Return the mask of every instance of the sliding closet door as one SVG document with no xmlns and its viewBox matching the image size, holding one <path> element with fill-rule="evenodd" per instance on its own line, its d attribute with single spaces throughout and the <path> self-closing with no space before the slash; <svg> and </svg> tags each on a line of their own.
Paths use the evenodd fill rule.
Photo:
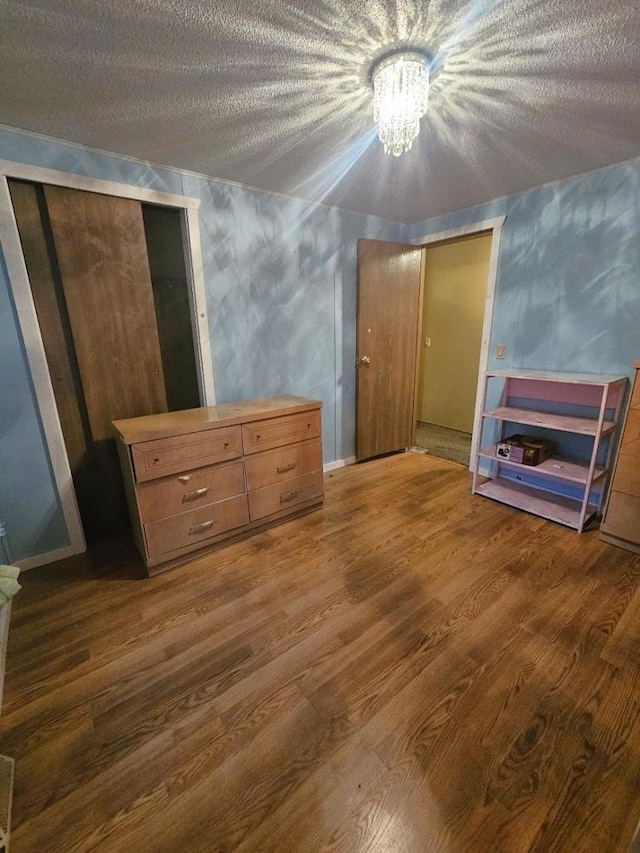
<svg viewBox="0 0 640 853">
<path fill-rule="evenodd" d="M 72 472 L 80 466 L 87 452 L 87 443 L 80 381 L 62 289 L 57 270 L 51 236 L 46 226 L 46 212 L 42 187 L 32 184 L 10 181 L 9 186 L 39 324 L 70 465 Z"/>
<path fill-rule="evenodd" d="M 84 530 L 88 542 L 122 533 L 130 525 L 111 421 L 115 419 L 168 411 L 141 206 L 139 202 L 73 190 L 10 181 L 13 204 L 52 381 Z"/>
<path fill-rule="evenodd" d="M 136 201 L 46 185 L 45 197 L 82 383 L 93 441 L 112 437 L 111 420 L 168 411 L 141 204 Z"/>
</svg>

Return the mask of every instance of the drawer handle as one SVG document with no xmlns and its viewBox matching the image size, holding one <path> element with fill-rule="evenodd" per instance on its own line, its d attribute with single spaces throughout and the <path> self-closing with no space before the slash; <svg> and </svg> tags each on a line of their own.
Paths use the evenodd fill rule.
<svg viewBox="0 0 640 853">
<path fill-rule="evenodd" d="M 209 529 L 213 526 L 214 522 L 213 520 L 209 520 L 198 524 L 192 525 L 189 529 L 189 535 L 198 533 Z"/>
<path fill-rule="evenodd" d="M 183 502 L 194 500 L 207 494 L 209 490 L 209 487 L 203 487 L 188 493 L 185 493 L 183 497 Z"/>
<path fill-rule="evenodd" d="M 284 494 L 280 496 L 280 502 L 281 504 L 289 502 L 295 499 L 299 495 L 299 490 L 294 490 L 294 491 Z"/>
<path fill-rule="evenodd" d="M 184 475 L 182 475 L 178 477 L 178 479 L 181 483 L 185 484 L 190 481 L 192 475 L 188 474 Z"/>
<path fill-rule="evenodd" d="M 297 463 L 294 461 L 288 463 L 282 464 L 277 466 L 277 473 L 283 473 L 295 469 Z"/>
</svg>

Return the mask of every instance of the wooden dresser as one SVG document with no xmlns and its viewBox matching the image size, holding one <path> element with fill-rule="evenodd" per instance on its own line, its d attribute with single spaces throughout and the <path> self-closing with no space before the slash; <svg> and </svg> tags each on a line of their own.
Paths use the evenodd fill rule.
<svg viewBox="0 0 640 853">
<path fill-rule="evenodd" d="M 626 417 L 608 499 L 600 531 L 600 538 L 605 541 L 640 553 L 640 360 L 635 365 L 635 377 L 631 392 L 631 397 Z"/>
<path fill-rule="evenodd" d="M 307 512 L 323 502 L 321 403 L 315 400 L 286 395 L 271 398 L 114 421 L 119 453 L 136 542 L 151 575 L 210 551 L 231 538 L 241 538 L 256 530 Z"/>
</svg>

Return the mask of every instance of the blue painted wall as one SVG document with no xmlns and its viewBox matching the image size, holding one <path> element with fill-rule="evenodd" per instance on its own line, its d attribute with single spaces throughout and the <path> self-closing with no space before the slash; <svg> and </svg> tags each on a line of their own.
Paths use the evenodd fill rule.
<svg viewBox="0 0 640 853">
<path fill-rule="evenodd" d="M 217 397 L 219 402 L 287 392 L 322 398 L 324 406 L 325 461 L 353 456 L 355 417 L 356 249 L 360 236 L 401 241 L 507 213 L 499 263 L 491 351 L 499 342 L 507 346 L 507 359 L 491 365 L 631 374 L 631 365 L 640 354 L 640 161 L 624 164 L 409 227 L 242 188 L 4 129 L 0 131 L 0 158 L 202 198 L 200 220 Z M 6 522 L 11 559 L 18 559 L 63 547 L 68 541 L 47 454 L 3 260 L 0 253 L 0 518 Z"/>
<path fill-rule="evenodd" d="M 411 238 L 506 214 L 499 259 L 489 367 L 509 367 L 632 375 L 632 363 L 640 357 L 640 161 L 636 160 L 446 216 L 410 226 Z M 506 359 L 497 361 L 493 356 L 497 343 L 506 345 Z"/>
<path fill-rule="evenodd" d="M 216 182 L 4 129 L 0 131 L 0 158 L 118 182 L 201 198 L 200 222 L 217 400 L 223 402 L 287 392 L 323 399 L 324 458 L 326 462 L 354 455 L 356 255 L 358 237 L 398 240 L 407 238 L 406 226 Z M 3 259 L 0 253 L 0 519 L 5 521 L 10 555 L 13 561 L 66 546 L 68 539 L 50 466 Z"/>
<path fill-rule="evenodd" d="M 58 498 L 50 467 L 35 401 L 31 380 L 12 302 L 6 285 L 7 277 L 4 259 L 0 254 L 0 519 L 4 522 L 7 536 L 2 542 L 2 559 L 12 561 L 21 557 L 46 551 L 67 544 L 67 534 L 60 512 Z"/>
<path fill-rule="evenodd" d="M 633 364 L 640 356 L 640 161 L 636 160 L 445 216 L 410 226 L 411 239 L 506 214 L 499 258 L 489 360 L 489 368 L 524 368 L 633 376 Z M 589 451 L 578 436 L 564 437 L 563 452 L 581 458 Z M 485 421 L 482 445 L 494 442 L 496 422 Z M 506 345 L 506 359 L 495 359 L 496 345 Z"/>
<path fill-rule="evenodd" d="M 355 359 L 355 317 L 358 238 L 365 237 L 395 240 L 406 239 L 406 226 L 228 185 L 184 175 L 184 193 L 201 198 L 200 220 L 217 398 L 221 402 L 289 392 L 323 400 L 324 462 L 354 455 Z"/>
</svg>

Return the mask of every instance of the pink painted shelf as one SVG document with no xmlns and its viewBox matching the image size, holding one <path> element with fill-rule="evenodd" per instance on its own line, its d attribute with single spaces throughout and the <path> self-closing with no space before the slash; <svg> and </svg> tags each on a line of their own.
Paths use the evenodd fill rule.
<svg viewBox="0 0 640 853">
<path fill-rule="evenodd" d="M 583 438 L 577 445 L 585 455 L 583 459 L 552 457 L 536 466 L 524 465 L 497 457 L 495 444 L 477 451 L 472 492 L 574 528 L 581 532 L 592 517 L 601 512 L 611 460 L 614 433 L 616 429 L 627 381 L 626 377 L 595 374 L 557 373 L 518 369 L 490 371 L 485 376 L 483 403 L 482 429 L 493 423 L 493 440 L 497 443 L 505 437 L 508 422 L 591 438 L 587 456 Z M 497 399 L 500 395 L 499 405 L 487 409 L 487 398 Z M 488 470 L 489 479 L 481 479 Z M 579 416 L 582 411 L 590 416 Z"/>
<path fill-rule="evenodd" d="M 490 371 L 485 374 L 489 377 L 493 376 L 514 379 L 549 381 L 556 383 L 583 385 L 614 385 L 626 381 L 626 378 L 618 375 L 553 371 L 540 371 L 528 369 L 499 369 Z"/>
<path fill-rule="evenodd" d="M 577 528 L 581 524 L 582 502 L 519 484 L 503 480 L 489 480 L 476 488 L 476 493 L 520 509 L 573 528 Z M 589 504 L 587 508 L 586 519 L 582 524 L 582 528 L 595 515 L 598 509 L 597 504 Z"/>
<path fill-rule="evenodd" d="M 546 477 L 569 481 L 575 483 L 585 484 L 589 478 L 589 464 L 583 461 L 556 456 L 546 460 L 536 466 L 531 466 L 502 459 L 496 455 L 496 445 L 480 450 L 479 457 L 490 459 L 500 463 L 504 467 L 516 470 L 520 470 L 530 473 L 542 474 Z M 592 479 L 595 482 L 607 473 L 607 469 L 603 467 L 595 467 Z"/>
<path fill-rule="evenodd" d="M 540 426 L 546 428 L 586 435 L 595 436 L 598 432 L 598 420 L 580 417 L 548 413 L 506 406 L 490 410 L 484 413 L 485 417 L 528 425 Z M 615 429 L 616 425 L 615 421 L 604 421 L 602 428 L 602 435 L 607 434 Z"/>
</svg>

